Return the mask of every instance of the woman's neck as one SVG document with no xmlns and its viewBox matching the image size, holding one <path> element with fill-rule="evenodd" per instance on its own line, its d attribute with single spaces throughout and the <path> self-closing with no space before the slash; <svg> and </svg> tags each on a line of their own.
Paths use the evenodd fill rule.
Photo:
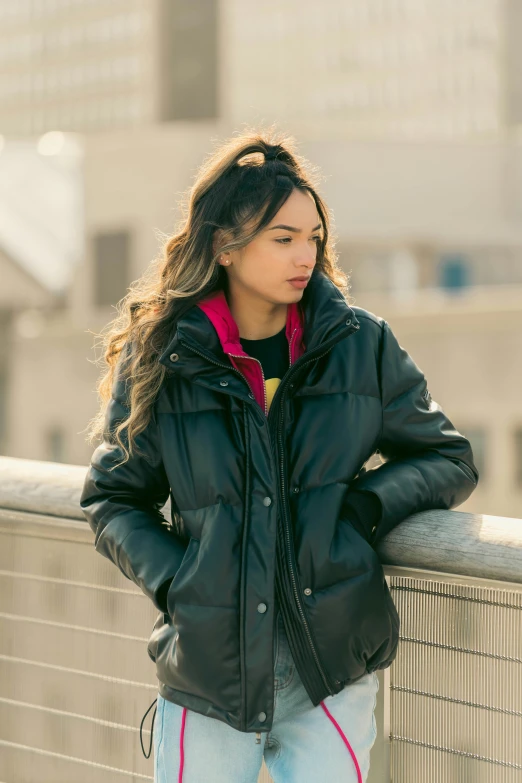
<svg viewBox="0 0 522 783">
<path fill-rule="evenodd" d="M 270 337 L 278 333 L 286 325 L 288 304 L 284 303 L 272 303 L 255 296 L 249 296 L 247 292 L 243 292 L 239 295 L 234 295 L 229 286 L 225 294 L 231 313 L 238 327 L 241 338 L 255 340 Z"/>
</svg>

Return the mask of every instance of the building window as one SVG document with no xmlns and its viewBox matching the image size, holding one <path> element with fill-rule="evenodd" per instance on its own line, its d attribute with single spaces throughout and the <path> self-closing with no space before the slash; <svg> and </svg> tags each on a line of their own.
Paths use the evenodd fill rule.
<svg viewBox="0 0 522 783">
<path fill-rule="evenodd" d="M 468 259 L 465 256 L 457 254 L 450 254 L 441 256 L 439 264 L 439 285 L 444 289 L 451 291 L 458 291 L 464 288 L 470 284 L 470 272 Z"/>
<path fill-rule="evenodd" d="M 389 259 L 388 276 L 389 274 L 389 288 L 392 294 L 396 296 L 404 296 L 416 291 L 419 286 L 419 273 L 417 260 L 411 251 L 405 248 L 401 248 L 391 252 Z"/>
<path fill-rule="evenodd" d="M 219 73 L 218 38 L 218 7 L 217 0 L 200 0 L 196 3 L 191 0 L 161 0 L 160 71 L 160 121 L 212 119 L 218 117 L 218 77 Z"/>
<path fill-rule="evenodd" d="M 63 430 L 60 426 L 53 426 L 46 432 L 46 459 L 53 462 L 65 463 L 65 434 Z"/>
<path fill-rule="evenodd" d="M 515 452 L 514 456 L 515 472 L 515 482 L 518 487 L 522 488 L 522 425 L 517 427 L 514 433 L 514 440 Z"/>
<path fill-rule="evenodd" d="M 522 5 L 519 0 L 506 0 L 504 9 L 505 21 L 505 65 L 504 69 L 505 91 L 505 118 L 508 125 L 516 126 L 522 124 L 522 53 L 520 45 L 520 37 L 522 30 Z"/>
<path fill-rule="evenodd" d="M 127 230 L 119 231 L 98 233 L 94 238 L 93 254 L 94 258 L 94 305 L 99 307 L 114 305 L 125 295 L 129 283 L 130 267 L 130 235 Z"/>
<path fill-rule="evenodd" d="M 483 428 L 477 427 L 471 427 L 460 430 L 462 433 L 470 442 L 473 454 L 473 459 L 479 473 L 479 482 L 484 481 L 485 473 L 486 432 Z"/>
</svg>

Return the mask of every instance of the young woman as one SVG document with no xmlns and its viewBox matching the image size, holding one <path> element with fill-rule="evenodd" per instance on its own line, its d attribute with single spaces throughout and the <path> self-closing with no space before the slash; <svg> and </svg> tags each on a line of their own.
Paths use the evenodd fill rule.
<svg viewBox="0 0 522 783">
<path fill-rule="evenodd" d="M 468 439 L 458 432 L 429 393 L 423 373 L 399 343 L 386 320 L 348 302 L 347 282 L 333 251 L 329 213 L 291 139 L 246 132 L 222 144 L 203 165 L 189 194 L 188 211 L 178 231 L 167 242 L 158 266 L 132 286 L 106 336 L 106 371 L 98 386 L 103 403 L 90 431 L 104 440 L 94 451 L 81 497 L 81 506 L 95 534 L 95 549 L 110 560 L 149 597 L 159 612 L 147 647 L 159 680 L 154 750 L 156 783 L 256 783 L 263 757 L 275 783 L 361 782 L 366 779 L 375 733 L 376 671 L 389 666 L 396 654 L 400 624 L 375 549 L 376 543 L 409 514 L 431 508 L 453 508 L 467 499 L 479 480 Z M 363 466 L 378 451 L 383 461 L 371 471 Z M 170 496 L 170 522 L 159 511 Z"/>
</svg>

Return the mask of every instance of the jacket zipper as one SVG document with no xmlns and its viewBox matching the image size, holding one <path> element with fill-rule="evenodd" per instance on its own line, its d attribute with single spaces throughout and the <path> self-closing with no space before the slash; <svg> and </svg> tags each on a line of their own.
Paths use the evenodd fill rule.
<svg viewBox="0 0 522 783">
<path fill-rule="evenodd" d="M 281 485 L 283 505 L 283 519 L 285 527 L 285 538 L 287 545 L 288 560 L 292 582 L 293 590 L 296 601 L 316 664 L 325 685 L 330 695 L 334 695 L 336 691 L 332 689 L 326 673 L 322 667 L 312 640 L 306 618 L 303 611 L 298 592 L 292 563 L 289 528 L 287 524 L 284 479 L 284 460 L 282 436 L 282 426 L 284 415 L 284 395 L 289 379 L 299 364 L 305 365 L 321 357 L 330 351 L 333 346 L 344 337 L 358 330 L 358 326 L 352 327 L 347 334 L 343 334 L 332 339 L 325 350 L 317 349 L 323 351 L 313 355 L 302 362 L 304 356 L 299 358 L 295 364 L 291 366 L 291 344 L 296 331 L 295 328 L 289 343 L 289 355 L 290 367 L 286 379 L 276 391 L 276 395 L 283 386 L 280 410 L 280 425 L 278 435 L 280 450 L 280 463 Z M 252 394 L 255 398 L 253 390 L 245 375 L 230 364 L 226 365 L 212 358 L 180 339 L 183 345 L 214 364 L 228 370 L 232 369 L 244 379 Z M 265 416 L 266 414 L 266 393 L 265 395 Z M 335 684 L 339 685 L 340 681 L 334 680 Z M 265 384 L 263 374 L 263 386 Z"/>
<path fill-rule="evenodd" d="M 331 687 L 328 677 L 321 664 L 311 637 L 308 624 L 304 613 L 302 607 L 298 592 L 292 560 L 290 538 L 287 516 L 285 489 L 283 441 L 282 435 L 284 414 L 284 389 L 281 398 L 278 437 L 280 456 L 280 468 L 283 515 L 285 538 L 287 549 L 288 563 L 291 577 L 293 590 L 296 602 L 318 670 L 327 689 L 331 696 L 337 692 Z M 349 329 L 348 334 L 344 334 L 333 339 L 326 350 L 318 349 L 323 351 L 301 362 L 302 366 L 323 356 L 330 351 L 334 344 L 358 329 L 357 325 L 350 330 Z M 288 384 L 289 376 L 285 380 L 285 389 Z M 341 681 L 334 679 L 335 684 L 339 685 Z M 300 360 L 298 360 L 293 367 L 299 366 Z"/>
<path fill-rule="evenodd" d="M 259 364 L 261 371 L 263 382 L 264 406 L 265 416 L 268 416 L 268 408 L 266 390 L 266 383 L 263 368 L 261 362 L 257 358 L 249 356 L 229 354 L 231 356 L 238 358 L 247 358 L 251 359 L 255 361 Z M 296 326 L 293 331 L 290 339 L 288 344 L 289 346 L 289 368 L 292 364 L 291 351 L 291 347 L 297 328 Z M 248 382 L 247 378 L 241 372 L 241 374 L 249 386 L 251 388 Z M 253 390 L 251 389 L 252 393 L 253 395 Z"/>
<path fill-rule="evenodd" d="M 180 341 L 183 345 L 214 364 L 227 370 L 231 369 L 242 377 L 246 383 L 253 397 L 255 398 L 254 392 L 248 380 L 245 375 L 231 364 L 227 364 L 221 363 L 195 348 L 191 345 L 180 339 Z M 268 409 L 266 391 L 266 382 L 262 366 L 260 361 L 254 357 L 241 355 L 227 354 L 236 358 L 248 358 L 258 363 L 260 367 L 263 381 L 264 407 L 265 416 L 268 416 Z M 297 327 L 293 331 L 289 344 L 289 354 L 290 366 L 291 364 L 291 346 Z"/>
<path fill-rule="evenodd" d="M 225 364 L 214 359 L 195 348 L 191 345 L 180 339 L 180 342 L 186 347 L 217 366 L 221 367 L 224 369 L 234 371 L 244 379 L 250 389 L 252 396 L 255 398 L 254 392 L 249 383 L 248 380 L 241 371 L 237 370 L 231 363 Z M 241 682 L 243 698 L 242 711 L 240 722 L 240 730 L 245 730 L 246 726 L 246 722 L 245 718 L 246 714 L 246 694 L 245 675 L 244 654 L 241 658 L 240 671 L 241 669 Z M 260 743 L 260 737 L 255 741 Z"/>
<path fill-rule="evenodd" d="M 263 381 L 263 393 L 265 417 L 268 415 L 268 411 L 266 391 L 266 385 L 265 378 L 262 366 L 260 361 L 254 357 L 250 356 L 246 357 L 243 355 L 238 355 L 228 354 L 231 356 L 238 358 L 248 358 L 258 363 L 261 370 L 262 377 Z M 249 386 L 251 388 L 249 383 L 246 377 L 242 372 L 241 374 Z M 253 394 L 253 390 L 251 389 L 252 394 Z"/>
</svg>

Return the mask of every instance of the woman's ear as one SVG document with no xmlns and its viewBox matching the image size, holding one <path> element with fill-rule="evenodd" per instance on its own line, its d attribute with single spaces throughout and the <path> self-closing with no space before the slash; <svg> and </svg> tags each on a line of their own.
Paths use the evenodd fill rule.
<svg viewBox="0 0 522 783">
<path fill-rule="evenodd" d="M 221 265 L 227 265 L 231 264 L 230 253 L 226 252 L 228 253 L 219 254 L 216 260 L 217 263 Z M 219 249 L 219 241 L 216 237 L 213 242 L 213 252 L 214 256 Z"/>
</svg>

